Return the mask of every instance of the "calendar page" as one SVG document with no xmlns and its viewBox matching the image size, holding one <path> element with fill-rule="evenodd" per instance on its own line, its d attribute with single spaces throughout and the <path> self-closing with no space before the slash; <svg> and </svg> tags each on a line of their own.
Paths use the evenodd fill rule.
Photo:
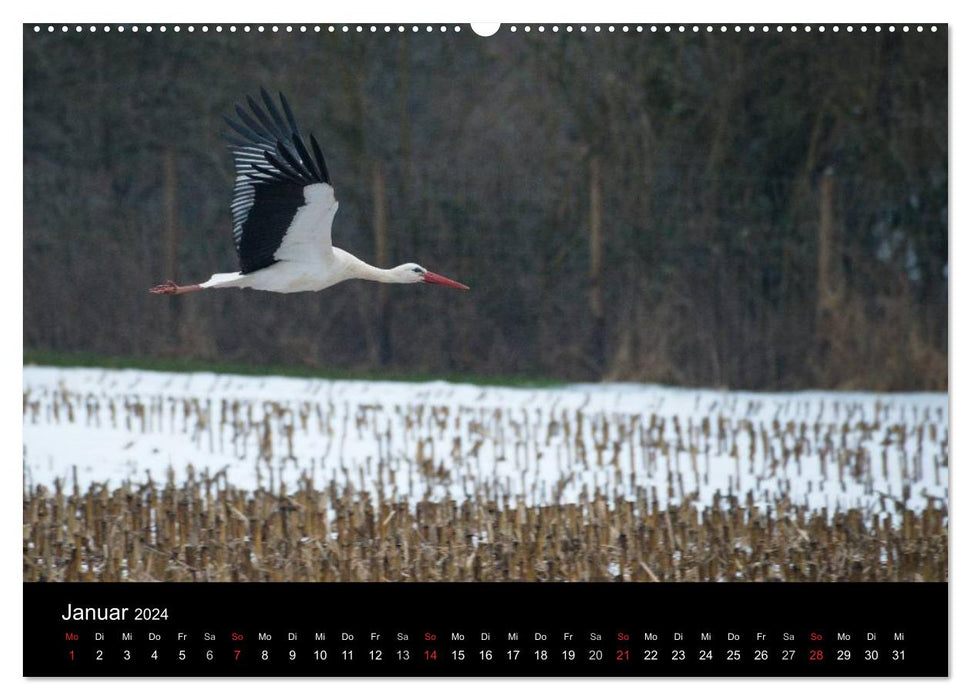
<svg viewBox="0 0 971 700">
<path fill-rule="evenodd" d="M 24 24 L 23 31 L 24 252 L 23 487 L 24 676 L 947 676 L 950 436 L 948 384 L 948 26 L 944 24 L 286 24 Z"/>
</svg>

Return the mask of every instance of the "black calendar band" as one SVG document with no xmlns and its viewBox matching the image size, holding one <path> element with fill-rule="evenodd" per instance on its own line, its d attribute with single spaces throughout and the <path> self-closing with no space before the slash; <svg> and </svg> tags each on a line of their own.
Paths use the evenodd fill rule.
<svg viewBox="0 0 971 700">
<path fill-rule="evenodd" d="M 935 583 L 719 583 L 424 583 L 234 584 L 212 583 L 24 583 L 25 676 L 577 676 L 948 676 L 947 584 Z"/>
</svg>

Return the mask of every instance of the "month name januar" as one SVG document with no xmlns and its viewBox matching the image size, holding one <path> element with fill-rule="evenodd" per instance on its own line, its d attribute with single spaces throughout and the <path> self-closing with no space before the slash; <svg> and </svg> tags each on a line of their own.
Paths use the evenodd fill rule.
<svg viewBox="0 0 971 700">
<path fill-rule="evenodd" d="M 129 608 L 125 607 L 120 608 L 116 607 L 76 607 L 68 602 L 67 611 L 61 616 L 64 621 L 70 620 L 77 621 L 121 621 L 126 619 Z"/>
</svg>

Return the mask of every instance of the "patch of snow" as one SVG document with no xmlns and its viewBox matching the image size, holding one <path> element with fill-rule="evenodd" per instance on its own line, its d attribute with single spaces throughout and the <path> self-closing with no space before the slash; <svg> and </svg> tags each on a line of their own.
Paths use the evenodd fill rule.
<svg viewBox="0 0 971 700">
<path fill-rule="evenodd" d="M 827 392 L 764 393 L 685 389 L 635 384 L 583 384 L 541 389 L 486 387 L 438 382 L 418 383 L 306 379 L 124 370 L 30 367 L 24 367 L 24 472 L 27 485 L 79 482 L 82 489 L 90 483 L 156 480 L 214 477 L 240 488 L 297 488 L 304 479 L 321 488 L 331 483 L 387 498 L 509 498 L 531 504 L 576 502 L 598 491 L 612 500 L 645 497 L 662 505 L 690 498 L 705 506 L 731 495 L 769 507 L 781 496 L 815 510 L 860 507 L 876 513 L 923 509 L 931 498 L 948 502 L 948 395 Z"/>
</svg>

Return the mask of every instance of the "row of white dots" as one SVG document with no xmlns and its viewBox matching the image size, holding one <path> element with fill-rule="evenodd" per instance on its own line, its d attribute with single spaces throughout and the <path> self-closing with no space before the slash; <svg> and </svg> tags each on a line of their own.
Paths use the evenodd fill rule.
<svg viewBox="0 0 971 700">
<path fill-rule="evenodd" d="M 183 28 L 190 33 L 197 31 L 206 32 L 212 31 L 247 32 L 255 31 L 260 32 L 299 32 L 304 33 L 311 31 L 319 33 L 323 31 L 336 32 L 364 31 L 377 32 L 380 28 L 372 24 L 369 28 L 364 26 L 332 25 L 327 26 L 315 25 L 270 25 L 242 26 L 230 25 L 225 27 L 221 25 L 210 26 L 206 25 L 199 26 L 190 25 Z M 130 26 L 122 25 L 113 26 L 107 25 L 100 27 L 91 24 L 86 30 L 93 32 L 101 31 L 106 32 L 116 31 L 121 33 L 128 31 L 135 33 L 142 31 L 150 33 L 156 30 L 163 33 L 170 30 L 177 33 L 184 30 L 180 25 L 169 27 L 162 25 L 155 27 L 148 25 L 141 26 L 135 25 Z M 70 26 L 66 25 L 46 25 L 46 32 L 69 32 L 73 30 L 79 33 L 84 31 L 85 27 L 81 25 Z M 393 27 L 385 24 L 382 31 L 387 32 L 397 31 L 404 32 L 409 29 L 413 32 L 419 32 L 421 27 L 414 25 L 407 27 L 400 25 Z M 42 26 L 36 25 L 32 28 L 36 34 L 45 30 Z M 433 32 L 436 27 L 428 25 L 424 27 L 426 32 Z M 442 32 L 449 32 L 449 27 L 443 25 L 437 28 Z M 451 28 L 455 32 L 460 32 L 461 28 L 457 25 Z"/>
<path fill-rule="evenodd" d="M 593 25 L 592 27 L 567 25 L 562 30 L 569 33 L 577 30 L 582 33 L 591 30 L 596 33 L 604 29 L 608 32 L 620 31 L 625 32 L 688 32 L 697 33 L 730 32 L 768 33 L 772 31 L 779 33 L 787 31 L 794 32 L 831 31 L 835 33 L 842 31 L 850 33 L 856 30 L 864 33 L 870 30 L 877 32 L 885 30 L 889 32 L 897 32 L 898 26 L 838 25 L 786 25 L 636 25 L 608 26 Z M 442 25 L 435 27 L 428 25 L 421 27 L 417 25 L 378 26 L 350 25 L 271 25 L 213 26 L 203 25 L 199 27 L 190 24 L 184 29 L 191 33 L 198 30 L 204 33 L 211 31 L 220 32 L 227 31 L 260 32 L 309 32 L 361 32 L 368 31 L 375 33 L 382 30 L 386 33 L 396 32 L 419 32 L 423 27 L 426 32 L 433 32 L 437 27 L 441 33 L 449 31 L 449 27 Z M 104 25 L 100 30 L 104 32 L 116 31 L 120 33 L 127 31 L 135 33 L 142 31 L 150 34 L 156 28 L 151 25 L 114 26 Z M 58 30 L 65 33 L 73 30 L 79 33 L 86 29 L 81 25 L 70 26 L 66 25 L 46 25 L 46 31 L 52 33 Z M 529 25 L 518 27 L 512 24 L 507 31 L 514 33 L 520 30 L 529 33 L 535 28 Z M 536 31 L 542 33 L 548 29 L 545 25 L 535 26 Z M 178 33 L 183 30 L 180 25 L 171 26 L 171 31 Z M 36 34 L 45 30 L 42 26 L 36 25 L 32 28 Z M 89 32 L 98 32 L 99 26 L 91 25 L 87 27 Z M 164 25 L 158 25 L 157 31 L 165 33 L 169 28 Z M 904 32 L 909 32 L 912 28 L 909 24 L 898 28 Z M 561 26 L 554 25 L 548 28 L 553 32 L 561 31 Z M 926 27 L 917 24 L 913 29 L 922 33 Z M 931 32 L 938 32 L 938 27 L 933 25 L 929 27 Z M 457 25 L 451 28 L 455 32 L 460 32 L 461 28 Z"/>
<path fill-rule="evenodd" d="M 844 31 L 851 32 L 855 29 L 853 25 L 840 26 L 835 24 L 828 28 L 824 25 L 815 26 L 809 25 L 792 25 L 784 26 L 780 24 L 773 25 L 763 24 L 757 26 L 753 24 L 745 26 L 739 24 L 733 25 L 686 25 L 682 24 L 676 25 L 667 24 L 661 25 L 653 24 L 648 27 L 637 25 L 633 27 L 634 31 L 641 32 L 648 30 L 654 32 L 662 31 L 667 32 L 727 32 L 731 31 L 740 32 L 746 31 L 752 33 L 760 31 L 766 33 L 773 31 L 784 32 L 787 28 L 791 32 L 798 32 L 800 28 L 806 32 L 817 31 L 824 32 L 828 29 L 834 32 Z M 626 24 L 618 28 L 622 31 L 627 32 L 631 31 L 632 27 Z M 616 32 L 618 27 L 609 24 L 606 28 L 608 32 Z M 891 25 L 885 28 L 889 32 L 897 32 L 897 26 Z M 877 25 L 869 28 L 876 32 L 882 31 L 883 27 Z M 867 32 L 868 26 L 864 24 L 856 28 L 863 32 Z M 910 25 L 905 25 L 899 28 L 907 33 L 911 30 Z M 582 32 L 588 31 L 587 25 L 580 25 L 578 29 Z M 592 28 L 594 32 L 599 32 L 603 28 L 595 24 Z M 924 31 L 924 25 L 918 25 L 913 28 L 920 32 Z M 547 29 L 542 26 L 536 27 L 536 31 L 543 32 Z M 514 25 L 508 28 L 510 32 L 514 32 L 518 29 Z M 522 28 L 525 33 L 532 30 L 528 25 Z M 564 30 L 571 32 L 575 29 L 571 26 L 567 26 Z M 551 31 L 558 32 L 561 28 L 553 26 Z M 930 31 L 937 32 L 937 26 L 931 26 Z"/>
</svg>

